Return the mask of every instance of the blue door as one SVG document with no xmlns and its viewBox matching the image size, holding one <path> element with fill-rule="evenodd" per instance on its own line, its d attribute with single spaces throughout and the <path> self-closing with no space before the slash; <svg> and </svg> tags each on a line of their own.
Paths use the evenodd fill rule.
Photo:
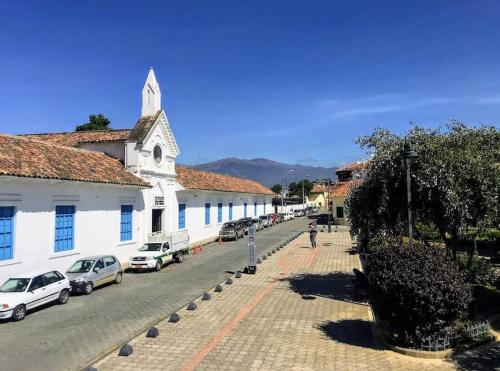
<svg viewBox="0 0 500 371">
<path fill-rule="evenodd" d="M 13 258 L 13 225 L 14 211 L 14 207 L 0 207 L 0 260 L 8 260 Z"/>
<path fill-rule="evenodd" d="M 56 206 L 55 246 L 55 252 L 70 250 L 74 249 L 74 222 L 75 206 Z"/>
</svg>

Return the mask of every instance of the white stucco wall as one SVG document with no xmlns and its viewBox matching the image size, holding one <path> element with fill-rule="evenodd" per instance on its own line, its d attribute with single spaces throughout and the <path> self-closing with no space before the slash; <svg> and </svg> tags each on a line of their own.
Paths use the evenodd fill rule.
<svg viewBox="0 0 500 371">
<path fill-rule="evenodd" d="M 229 221 L 229 203 L 233 203 L 232 221 L 244 217 L 244 203 L 247 202 L 247 217 L 254 217 L 254 203 L 257 202 L 257 217 L 264 214 L 264 201 L 266 204 L 266 213 L 272 212 L 271 205 L 272 200 L 269 196 L 223 192 L 217 192 L 189 190 L 177 191 L 177 200 L 175 222 L 176 228 L 178 228 L 178 204 L 186 204 L 186 228 L 189 232 L 190 240 L 191 244 L 201 241 L 212 240 L 216 238 L 223 223 Z M 210 203 L 211 207 L 210 218 L 210 225 L 205 224 L 205 203 Z M 222 202 L 222 222 L 218 222 L 218 204 Z"/>
<path fill-rule="evenodd" d="M 91 142 L 87 143 L 82 143 L 78 145 L 78 148 L 101 152 L 108 154 L 110 156 L 123 161 L 125 160 L 125 147 L 124 143 L 120 142 Z"/>
<path fill-rule="evenodd" d="M 26 178 L 0 177 L 0 206 L 15 206 L 14 229 L 14 259 L 0 261 L 0 281 L 24 272 L 41 269 L 58 269 L 64 272 L 76 259 L 95 254 L 112 254 L 125 263 L 144 241 L 143 227 L 139 221 L 143 219 L 144 203 L 141 190 L 135 187 L 126 187 L 111 185 Z M 76 210 L 74 220 L 74 250 L 55 253 L 55 208 L 60 205 L 74 205 Z M 124 243 L 120 241 L 120 212 L 122 204 L 133 205 L 133 240 Z"/>
</svg>

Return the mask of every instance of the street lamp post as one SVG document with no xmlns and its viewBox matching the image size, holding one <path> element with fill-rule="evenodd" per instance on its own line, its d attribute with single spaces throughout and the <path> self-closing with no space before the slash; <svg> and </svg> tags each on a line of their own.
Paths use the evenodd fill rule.
<svg viewBox="0 0 500 371">
<path fill-rule="evenodd" d="M 304 185 L 305 179 L 303 179 L 302 184 L 302 199 L 303 203 L 302 203 L 304 210 L 305 208 L 305 194 Z M 306 175 L 306 178 L 310 177 L 308 176 L 310 175 Z"/>
<path fill-rule="evenodd" d="M 327 181 L 328 186 L 327 189 L 327 208 L 326 206 L 328 217 L 328 233 L 331 233 L 331 229 L 330 210 L 330 201 L 331 197 L 330 190 L 330 178 L 328 178 Z"/>
<path fill-rule="evenodd" d="M 409 246 L 411 249 L 413 246 L 413 225 L 412 216 L 411 193 L 411 165 L 415 160 L 418 156 L 417 152 L 413 150 L 409 144 L 405 142 L 404 147 L 403 153 L 403 157 L 406 163 L 407 183 L 407 197 L 408 219 Z"/>
<path fill-rule="evenodd" d="M 294 172 L 294 169 L 289 169 L 285 174 L 283 178 L 282 179 L 282 190 L 281 205 L 282 207 L 281 212 L 283 212 L 284 208 L 284 204 L 285 186 L 285 179 L 288 173 L 290 172 Z"/>
</svg>

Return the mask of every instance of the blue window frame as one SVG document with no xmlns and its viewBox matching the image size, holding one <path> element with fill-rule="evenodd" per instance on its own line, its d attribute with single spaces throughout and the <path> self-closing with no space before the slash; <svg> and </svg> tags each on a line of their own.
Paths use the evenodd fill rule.
<svg viewBox="0 0 500 371">
<path fill-rule="evenodd" d="M 223 209 L 223 205 L 222 203 L 218 203 L 218 223 L 221 223 L 223 219 L 222 215 Z"/>
<path fill-rule="evenodd" d="M 210 218 L 211 204 L 209 203 L 205 203 L 205 225 L 209 225 L 210 223 Z"/>
<path fill-rule="evenodd" d="M 266 204 L 264 201 L 263 206 L 263 213 L 265 216 L 266 212 Z"/>
<path fill-rule="evenodd" d="M 229 203 L 229 220 L 230 222 L 233 218 L 233 203 Z"/>
<path fill-rule="evenodd" d="M 56 213 L 55 236 L 55 252 L 71 250 L 74 248 L 74 222 L 75 206 L 56 206 Z"/>
<path fill-rule="evenodd" d="M 13 239 L 14 207 L 0 207 L 0 260 L 8 260 L 13 258 Z"/>
<path fill-rule="evenodd" d="M 254 216 L 257 216 L 257 204 L 255 201 L 254 206 Z"/>
<path fill-rule="evenodd" d="M 247 203 L 244 203 L 244 216 L 246 219 L 247 215 L 247 205 L 248 207 Z"/>
<path fill-rule="evenodd" d="M 186 205 L 184 204 L 179 204 L 178 207 L 178 229 L 185 229 L 186 227 L 186 223 L 185 225 L 186 219 Z"/>
<path fill-rule="evenodd" d="M 131 205 L 122 205 L 121 207 L 121 211 L 120 234 L 120 240 L 123 241 L 127 241 L 132 240 L 132 224 L 133 226 L 132 220 L 133 206 Z"/>
</svg>

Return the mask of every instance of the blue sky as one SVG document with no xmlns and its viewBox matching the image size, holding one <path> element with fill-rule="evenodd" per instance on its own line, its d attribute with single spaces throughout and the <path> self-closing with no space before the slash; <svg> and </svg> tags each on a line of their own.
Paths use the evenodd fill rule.
<svg viewBox="0 0 500 371">
<path fill-rule="evenodd" d="M 283 162 L 331 166 L 363 157 L 353 140 L 381 125 L 401 134 L 409 129 L 412 121 L 432 128 L 455 118 L 472 125 L 486 123 L 498 126 L 500 122 L 500 2 L 496 1 L 341 1 L 54 1 L 3 1 L 0 5 L 0 132 L 21 133 L 71 131 L 93 113 L 103 113 L 111 119 L 113 128 L 132 128 L 140 113 L 140 94 L 149 66 L 153 66 L 162 89 L 163 103 L 181 150 L 179 162 L 193 164 L 228 157 L 252 158 L 264 157 Z"/>
</svg>

